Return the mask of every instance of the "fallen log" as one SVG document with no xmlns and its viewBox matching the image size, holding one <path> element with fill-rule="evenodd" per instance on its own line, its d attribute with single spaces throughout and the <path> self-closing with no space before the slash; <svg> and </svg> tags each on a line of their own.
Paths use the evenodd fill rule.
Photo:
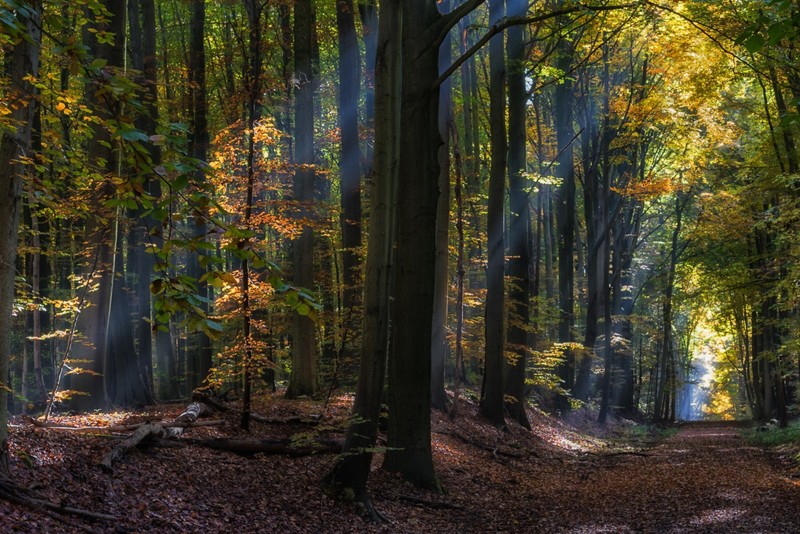
<svg viewBox="0 0 800 534">
<path fill-rule="evenodd" d="M 212 413 L 212 409 L 207 405 L 201 402 L 192 402 L 175 420 L 175 422 L 182 423 L 190 423 L 205 415 L 209 415 Z"/>
<path fill-rule="evenodd" d="M 29 418 L 26 419 L 37 428 L 59 431 L 70 431 L 79 433 L 108 432 L 131 432 L 147 424 L 153 424 L 161 426 L 165 428 L 187 428 L 217 426 L 225 426 L 226 420 L 216 420 L 185 422 L 172 421 L 170 422 L 142 423 L 126 425 L 100 426 L 92 426 L 76 427 L 61 425 L 54 423 L 46 423 Z"/>
<path fill-rule="evenodd" d="M 198 402 L 204 403 L 205 404 L 220 412 L 226 412 L 230 410 L 230 408 L 224 404 L 224 403 L 213 396 L 207 393 L 199 391 L 195 391 L 192 395 L 192 400 Z"/>
<path fill-rule="evenodd" d="M 173 437 L 179 435 L 183 428 L 166 428 L 156 424 L 145 424 L 136 429 L 130 436 L 121 442 L 105 455 L 99 465 L 107 473 L 113 473 L 113 463 L 123 456 L 129 451 L 143 443 L 147 443 L 148 440 Z"/>
<path fill-rule="evenodd" d="M 260 453 L 267 454 L 286 455 L 292 457 L 298 457 L 316 454 L 339 454 L 342 450 L 343 442 L 338 440 L 317 440 L 309 444 L 294 444 L 291 439 L 242 439 L 221 438 L 217 439 L 194 439 L 186 441 L 196 445 L 229 452 L 245 456 L 249 456 Z"/>
</svg>

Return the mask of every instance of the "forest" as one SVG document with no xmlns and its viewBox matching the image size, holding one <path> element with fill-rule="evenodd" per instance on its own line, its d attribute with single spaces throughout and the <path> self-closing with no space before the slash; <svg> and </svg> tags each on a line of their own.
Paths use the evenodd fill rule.
<svg viewBox="0 0 800 534">
<path fill-rule="evenodd" d="M 779 487 L 760 473 L 775 469 L 766 451 L 750 462 L 724 457 L 752 427 L 787 438 L 800 463 L 800 259 L 800 3 L 796 0 L 219 0 L 0 0 L 0 518 L 20 532 L 125 531 L 357 531 L 708 532 L 797 531 L 798 482 Z M 668 474 L 675 455 L 688 449 L 708 471 L 709 486 L 759 494 L 786 507 L 740 508 L 694 493 L 682 520 L 630 519 L 631 510 L 608 504 L 609 495 L 627 495 L 626 479 L 644 480 L 662 496 L 692 472 Z M 271 477 L 284 505 L 252 500 L 230 518 L 196 503 L 224 500 Z M 603 523 L 574 511 L 587 503 L 619 514 Z M 561 480 L 575 508 L 550 506 Z M 75 498 L 70 505 L 57 491 L 67 472 Z M 629 501 L 659 508 L 661 500 L 636 492 Z M 186 503 L 146 500 L 141 489 Z M 316 518 L 301 502 L 317 500 Z M 163 487 L 144 477 L 148 465 Z M 181 523 L 169 509 L 192 515 Z"/>
</svg>

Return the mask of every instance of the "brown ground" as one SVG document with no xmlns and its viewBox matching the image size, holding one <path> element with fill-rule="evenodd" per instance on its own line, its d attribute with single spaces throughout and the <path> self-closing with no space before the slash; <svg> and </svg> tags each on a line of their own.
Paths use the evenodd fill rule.
<svg viewBox="0 0 800 534">
<path fill-rule="evenodd" d="M 746 444 L 739 427 L 728 424 L 696 424 L 683 426 L 679 433 L 660 443 L 633 434 L 630 423 L 619 422 L 602 431 L 589 422 L 589 415 L 574 414 L 569 425 L 532 411 L 533 434 L 514 427 L 509 434 L 490 428 L 474 415 L 474 406 L 465 406 L 455 423 L 436 414 L 433 439 L 437 471 L 449 494 L 444 496 L 418 491 L 380 470 L 378 456 L 370 485 L 375 506 L 393 521 L 381 526 L 365 523 L 349 506 L 326 495 L 318 482 L 333 460 L 331 454 L 292 459 L 280 456 L 243 457 L 193 446 L 176 449 L 149 449 L 128 455 L 111 475 L 104 474 L 96 465 L 116 439 L 38 428 L 18 419 L 12 430 L 12 465 L 16 479 L 27 485 L 37 485 L 50 501 L 118 516 L 115 522 L 69 518 L 69 524 L 17 505 L 0 502 L 0 532 L 61 533 L 88 529 L 99 532 L 289 533 L 294 532 L 509 532 L 513 533 L 684 532 L 800 532 L 800 486 L 769 452 Z M 158 407 L 148 414 L 116 414 L 58 418 L 62 424 L 95 425 L 175 417 L 182 407 Z M 321 404 L 313 401 L 288 402 L 272 396 L 258 406 L 258 413 L 271 416 L 320 413 Z M 328 409 L 330 428 L 323 428 L 323 434 L 335 435 L 347 414 L 349 398 L 339 398 Z M 253 435 L 271 437 L 309 430 L 299 427 L 253 423 Z M 187 430 L 188 437 L 209 437 L 236 434 L 233 413 L 228 426 Z"/>
</svg>

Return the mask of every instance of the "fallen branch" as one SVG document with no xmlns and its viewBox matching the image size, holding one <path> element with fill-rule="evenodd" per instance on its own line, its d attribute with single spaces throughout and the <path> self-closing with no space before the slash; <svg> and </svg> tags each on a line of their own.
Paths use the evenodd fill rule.
<svg viewBox="0 0 800 534">
<path fill-rule="evenodd" d="M 411 496 L 405 495 L 396 495 L 397 499 L 403 501 L 409 502 L 413 504 L 422 506 L 434 509 L 460 509 L 460 507 L 451 503 L 447 502 L 443 502 L 431 501 Z"/>
<path fill-rule="evenodd" d="M 198 439 L 186 440 L 187 442 L 201 446 L 247 456 L 259 453 L 285 455 L 292 457 L 298 457 L 316 454 L 339 454 L 342 450 L 343 442 L 336 440 L 318 440 L 308 445 L 298 445 L 293 443 L 291 439 L 238 439 L 220 438 L 199 440 Z"/>
<path fill-rule="evenodd" d="M 76 508 L 58 505 L 50 502 L 41 497 L 31 489 L 15 483 L 8 477 L 0 475 L 0 498 L 42 513 L 59 521 L 65 522 L 65 518 L 58 514 L 68 514 L 77 516 L 115 522 L 120 520 L 117 516 Z M 96 531 L 88 526 L 68 522 L 72 526 L 90 532 Z"/>
<path fill-rule="evenodd" d="M 589 454 L 601 457 L 611 457 L 627 455 L 637 456 L 644 457 L 648 457 L 652 456 L 651 454 L 639 451 L 617 451 L 613 452 L 606 453 L 600 452 L 587 452 Z"/>
<path fill-rule="evenodd" d="M 260 423 L 269 424 L 297 424 L 314 426 L 319 424 L 319 419 L 310 418 L 298 416 L 294 416 L 285 418 L 270 418 L 256 414 L 250 414 L 251 419 Z"/>
</svg>

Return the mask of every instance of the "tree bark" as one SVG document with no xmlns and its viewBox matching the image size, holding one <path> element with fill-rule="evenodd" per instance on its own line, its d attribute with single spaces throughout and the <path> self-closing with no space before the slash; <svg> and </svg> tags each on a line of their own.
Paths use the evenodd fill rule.
<svg viewBox="0 0 800 534">
<path fill-rule="evenodd" d="M 508 28 L 508 140 L 509 214 L 510 219 L 508 264 L 507 269 L 511 286 L 509 290 L 510 312 L 507 336 L 508 347 L 516 356 L 513 362 L 506 359 L 504 369 L 504 389 L 505 407 L 510 417 L 524 427 L 530 429 L 530 424 L 527 417 L 525 397 L 526 355 L 529 348 L 530 298 L 531 291 L 530 266 L 531 262 L 530 211 L 526 177 L 526 125 L 527 91 L 525 85 L 524 52 L 524 30 L 522 26 Z M 508 0 L 508 16 L 523 16 L 527 8 L 527 0 Z"/>
<path fill-rule="evenodd" d="M 41 2 L 37 1 L 24 2 L 30 10 L 28 16 L 20 11 L 15 16 L 21 32 L 25 32 L 30 40 L 20 38 L 10 51 L 3 50 L 6 60 L 5 74 L 11 81 L 12 90 L 5 94 L 6 103 L 16 103 L 11 109 L 12 128 L 5 128 L 0 131 L 0 322 L 6 326 L 0 329 L 0 431 L 0 475 L 8 476 L 8 404 L 7 385 L 11 347 L 12 323 L 19 220 L 22 209 L 22 179 L 26 169 L 20 159 L 30 148 L 32 127 L 35 111 L 34 89 L 29 77 L 38 77 L 39 62 Z"/>
<path fill-rule="evenodd" d="M 109 385 L 104 375 L 109 356 L 108 349 L 109 320 L 114 282 L 114 230 L 113 223 L 118 216 L 103 205 L 114 193 L 110 177 L 119 172 L 119 150 L 112 147 L 108 121 L 114 120 L 120 106 L 107 84 L 114 82 L 96 79 L 88 82 L 86 86 L 86 98 L 101 121 L 93 124 L 93 133 L 87 147 L 89 161 L 106 173 L 101 182 L 96 184 L 92 200 L 95 210 L 89 217 L 85 230 L 85 250 L 87 256 L 82 270 L 87 279 L 97 284 L 97 289 L 89 292 L 86 302 L 88 306 L 80 313 L 76 329 L 83 334 L 87 343 L 76 343 L 71 360 L 86 362 L 75 365 L 83 370 L 72 377 L 71 388 L 85 393 L 72 398 L 74 408 L 84 411 L 101 407 L 105 404 L 105 387 Z M 101 3 L 110 15 L 105 21 L 92 24 L 98 33 L 87 32 L 86 41 L 95 58 L 108 60 L 105 68 L 112 74 L 119 74 L 124 65 L 126 25 L 126 5 L 124 0 L 106 0 Z M 97 35 L 107 31 L 114 35 L 113 42 L 99 42 Z"/>
<path fill-rule="evenodd" d="M 439 197 L 437 203 L 436 226 L 436 261 L 435 270 L 431 360 L 431 399 L 432 407 L 443 412 L 447 410 L 448 401 L 445 389 L 445 369 L 450 347 L 447 338 L 448 298 L 449 280 L 449 243 L 450 215 L 450 153 L 449 132 L 452 122 L 452 82 L 448 79 L 439 87 L 439 97 L 440 101 L 438 122 L 439 132 L 443 142 L 439 150 Z M 439 71 L 446 69 L 451 64 L 451 54 L 452 38 L 448 34 L 439 49 Z M 439 3 L 441 11 L 446 12 L 450 9 L 450 0 L 444 0 Z"/>
<path fill-rule="evenodd" d="M 490 66 L 489 97 L 490 101 L 489 122 L 491 149 L 491 162 L 489 178 L 487 221 L 488 250 L 487 291 L 485 310 L 485 342 L 484 375 L 480 406 L 480 413 L 496 426 L 504 426 L 503 383 L 503 372 L 505 345 L 504 313 L 505 309 L 504 267 L 505 263 L 504 226 L 505 183 L 507 158 L 507 143 L 505 117 L 505 64 L 504 33 L 493 37 L 489 43 L 489 62 Z M 504 0 L 490 0 L 490 26 L 502 19 L 505 13 Z"/>
<path fill-rule="evenodd" d="M 561 181 L 556 200 L 556 218 L 558 245 L 558 274 L 559 308 L 558 339 L 561 342 L 571 342 L 573 338 L 572 330 L 574 323 L 574 240 L 575 188 L 573 150 L 574 133 L 573 120 L 574 92 L 572 79 L 567 76 L 556 86 L 554 98 L 555 112 L 555 126 L 558 154 L 556 160 L 555 176 Z M 559 367 L 559 375 L 565 389 L 572 389 L 575 377 L 575 356 L 569 350 L 565 356 L 565 362 Z M 564 73 L 570 72 L 572 64 L 573 51 L 569 42 L 564 40 L 560 46 L 557 67 Z"/>
<path fill-rule="evenodd" d="M 384 388 L 386 364 L 389 346 L 393 281 L 395 230 L 399 151 L 398 136 L 400 121 L 401 83 L 401 41 L 402 11 L 398 0 L 383 0 L 380 6 L 379 29 L 375 73 L 375 129 L 374 158 L 370 186 L 371 212 L 366 264 L 364 302 L 363 331 L 359 375 L 352 420 L 347 432 L 343 452 L 325 478 L 325 484 L 335 488 L 352 490 L 356 501 L 363 503 L 376 519 L 380 518 L 369 502 L 366 486 L 375 444 Z"/>
<path fill-rule="evenodd" d="M 209 139 L 207 113 L 206 61 L 204 40 L 205 36 L 206 5 L 205 0 L 191 0 L 189 72 L 192 126 L 190 140 L 190 152 L 193 158 L 201 162 L 207 162 Z M 212 365 L 212 343 L 205 331 L 201 330 L 192 335 L 192 343 L 187 354 L 186 369 L 187 388 L 190 392 L 202 384 L 207 377 Z M 205 301 L 208 297 L 208 283 L 200 280 L 205 270 L 200 264 L 200 252 L 189 254 L 187 261 L 187 270 L 189 275 L 197 280 L 197 293 L 202 302 L 201 308 L 204 313 L 208 313 L 208 307 Z M 193 232 L 193 239 L 200 243 L 205 241 L 207 232 L 205 206 L 195 206 L 195 215 L 192 220 Z M 197 168 L 193 174 L 198 187 L 206 181 L 204 168 Z"/>
<path fill-rule="evenodd" d="M 359 145 L 358 114 L 358 106 L 360 93 L 360 56 L 355 26 L 353 0 L 336 0 L 336 16 L 338 33 L 339 75 L 339 97 L 338 101 L 340 134 L 341 205 L 342 257 L 343 283 L 344 283 L 342 303 L 345 317 L 352 318 L 344 326 L 352 337 L 356 330 L 353 319 L 353 311 L 359 304 L 361 272 L 360 250 L 361 242 L 361 153 Z"/>
<path fill-rule="evenodd" d="M 313 35 L 312 4 L 311 0 L 299 0 L 295 3 L 294 26 L 295 56 L 295 78 L 297 82 L 295 93 L 295 162 L 296 166 L 293 189 L 294 201 L 298 203 L 300 217 L 314 217 L 311 205 L 314 199 L 314 110 Z M 292 338 L 292 370 L 286 396 L 290 398 L 316 394 L 318 387 L 316 360 L 315 325 L 310 318 L 297 314 L 293 316 Z M 304 224 L 301 235 L 293 242 L 293 278 L 295 286 L 308 289 L 312 289 L 314 282 L 314 232 L 310 226 Z"/>
<path fill-rule="evenodd" d="M 431 333 L 432 328 L 435 261 L 435 236 L 439 173 L 438 154 L 442 142 L 437 125 L 439 96 L 434 84 L 438 77 L 438 53 L 435 30 L 442 19 L 434 3 L 423 0 L 406 1 L 403 6 L 402 91 L 402 106 L 400 128 L 399 188 L 397 214 L 397 262 L 392 329 L 392 350 L 389 363 L 389 446 L 383 466 L 386 470 L 401 473 L 406 480 L 419 487 L 441 489 L 432 462 L 430 408 Z"/>
</svg>

